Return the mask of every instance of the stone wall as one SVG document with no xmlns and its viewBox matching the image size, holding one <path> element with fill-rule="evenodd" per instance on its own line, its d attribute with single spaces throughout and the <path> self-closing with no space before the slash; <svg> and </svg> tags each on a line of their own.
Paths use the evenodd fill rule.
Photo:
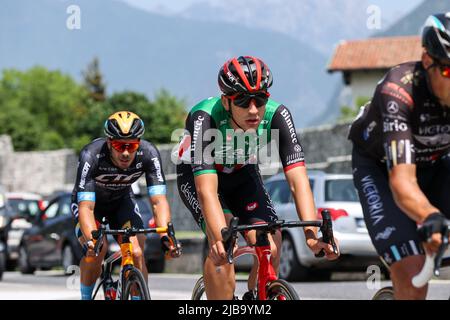
<svg viewBox="0 0 450 320">
<path fill-rule="evenodd" d="M 4 186 L 7 191 L 26 191 L 49 195 L 54 191 L 63 190 L 71 190 L 74 183 L 78 158 L 73 150 L 67 149 L 39 152 L 14 152 L 12 146 L 11 139 L 3 134 L 0 138 L 0 185 Z M 324 126 L 299 131 L 302 144 L 305 150 L 307 166 L 310 169 L 318 169 L 336 173 L 342 172 L 351 173 L 350 163 L 351 145 L 347 139 L 348 123 Z M 189 212 L 179 198 L 176 181 L 176 168 L 171 159 L 172 145 L 158 145 L 160 151 L 168 186 L 168 197 L 176 230 L 198 230 Z M 281 172 L 281 167 L 279 166 L 270 172 Z M 140 179 L 141 186 L 145 186 L 145 179 Z"/>
</svg>

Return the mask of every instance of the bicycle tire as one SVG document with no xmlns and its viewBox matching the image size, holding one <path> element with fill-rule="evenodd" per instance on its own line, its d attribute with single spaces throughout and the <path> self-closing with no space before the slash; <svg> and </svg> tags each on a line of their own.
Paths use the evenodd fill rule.
<svg viewBox="0 0 450 320">
<path fill-rule="evenodd" d="M 126 276 L 123 281 L 123 289 L 124 287 L 123 293 L 120 298 L 123 300 L 129 300 L 129 296 L 130 296 L 133 285 L 136 285 L 139 294 L 140 300 L 151 300 L 149 290 L 145 280 L 141 272 L 137 268 L 133 268 L 128 271 Z"/>
<path fill-rule="evenodd" d="M 393 287 L 389 286 L 390 287 L 385 287 L 377 291 L 373 297 L 372 300 L 395 300 L 394 295 L 394 291 Z"/>
<path fill-rule="evenodd" d="M 193 292 L 192 293 L 191 300 L 206 300 L 206 296 L 204 283 L 203 276 L 199 278 L 194 286 Z"/>
<path fill-rule="evenodd" d="M 296 291 L 291 284 L 286 281 L 282 279 L 278 279 L 273 281 L 269 284 L 269 285 L 267 289 L 267 300 L 300 300 L 300 299 Z"/>
</svg>

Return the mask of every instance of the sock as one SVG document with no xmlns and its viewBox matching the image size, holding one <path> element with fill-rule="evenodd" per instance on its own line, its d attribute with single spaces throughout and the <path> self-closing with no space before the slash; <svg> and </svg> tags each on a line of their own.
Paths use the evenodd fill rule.
<svg viewBox="0 0 450 320">
<path fill-rule="evenodd" d="M 140 296 L 131 296 L 131 300 L 141 300 Z"/>
<path fill-rule="evenodd" d="M 84 300 L 92 300 L 92 295 L 95 285 L 95 283 L 90 286 L 87 286 L 83 284 L 80 284 L 81 294 L 81 299 Z"/>
</svg>

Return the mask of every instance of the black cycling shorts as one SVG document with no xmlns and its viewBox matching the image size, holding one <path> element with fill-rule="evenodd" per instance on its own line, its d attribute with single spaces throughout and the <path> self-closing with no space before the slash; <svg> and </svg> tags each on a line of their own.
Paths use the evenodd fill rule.
<svg viewBox="0 0 450 320">
<path fill-rule="evenodd" d="M 276 221 L 278 218 L 269 196 L 265 188 L 260 174 L 259 169 L 256 165 L 247 165 L 239 170 L 228 174 L 217 172 L 218 180 L 218 196 L 223 210 L 225 214 L 232 214 L 239 218 L 239 224 L 251 224 L 262 221 L 267 222 Z M 177 167 L 177 183 L 180 196 L 183 202 L 190 212 L 201 229 L 205 232 L 205 222 L 197 195 L 191 166 L 188 164 L 179 164 Z"/>
<path fill-rule="evenodd" d="M 355 146 L 353 146 L 352 161 L 354 183 L 358 192 L 364 215 L 366 225 L 373 244 L 377 252 L 384 261 L 390 265 L 408 256 L 415 255 L 423 255 L 424 252 L 417 233 L 417 223 L 408 217 L 395 203 L 389 184 L 387 168 L 385 164 L 366 155 Z M 432 204 L 449 217 L 450 211 L 450 158 L 445 156 L 429 167 L 417 167 L 417 178 L 419 186 Z"/>
<path fill-rule="evenodd" d="M 144 226 L 141 214 L 140 213 L 139 208 L 131 192 L 123 197 L 112 202 L 107 203 L 95 202 L 94 215 L 98 227 L 104 216 L 107 219 L 110 229 L 119 229 L 127 227 L 143 228 Z M 82 235 L 79 222 L 78 213 L 78 203 L 72 201 L 71 207 L 75 222 L 75 233 L 77 238 L 80 238 Z"/>
</svg>

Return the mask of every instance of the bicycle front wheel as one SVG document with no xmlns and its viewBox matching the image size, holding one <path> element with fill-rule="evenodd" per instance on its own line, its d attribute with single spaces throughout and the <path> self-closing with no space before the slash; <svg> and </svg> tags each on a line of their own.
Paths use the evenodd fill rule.
<svg viewBox="0 0 450 320">
<path fill-rule="evenodd" d="M 286 281 L 282 279 L 279 279 L 272 281 L 269 285 L 267 289 L 267 300 L 300 300 L 300 299 L 297 293 L 291 284 L 290 284 Z"/>
<path fill-rule="evenodd" d="M 204 283 L 203 276 L 197 280 L 192 293 L 191 300 L 205 300 L 207 299 L 206 296 Z"/>
<path fill-rule="evenodd" d="M 394 295 L 394 291 L 393 287 L 385 287 L 377 291 L 372 300 L 395 300 Z"/>
<path fill-rule="evenodd" d="M 124 290 L 120 300 L 130 300 L 135 297 L 141 300 L 151 300 L 150 295 L 147 284 L 141 272 L 138 269 L 134 268 L 129 270 L 124 280 L 123 284 Z"/>
</svg>

